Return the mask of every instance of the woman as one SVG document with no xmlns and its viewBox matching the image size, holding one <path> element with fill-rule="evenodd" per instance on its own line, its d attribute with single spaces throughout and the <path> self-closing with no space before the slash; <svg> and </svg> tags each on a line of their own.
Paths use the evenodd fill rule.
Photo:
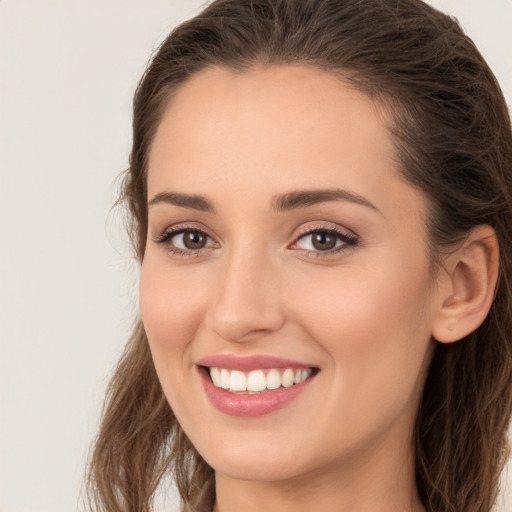
<svg viewBox="0 0 512 512">
<path fill-rule="evenodd" d="M 511 411 L 511 320 L 512 135 L 505 102 L 491 70 L 455 21 L 417 0 L 217 0 L 194 18 L 180 25 L 158 49 L 135 95 L 133 148 L 122 194 L 131 214 L 131 232 L 141 268 L 140 291 L 141 316 L 109 387 L 102 425 L 91 461 L 90 486 L 95 510 L 147 512 L 160 479 L 171 471 L 187 510 L 224 512 L 262 510 L 489 512 L 495 502 L 500 471 L 506 458 L 506 433 Z"/>
</svg>

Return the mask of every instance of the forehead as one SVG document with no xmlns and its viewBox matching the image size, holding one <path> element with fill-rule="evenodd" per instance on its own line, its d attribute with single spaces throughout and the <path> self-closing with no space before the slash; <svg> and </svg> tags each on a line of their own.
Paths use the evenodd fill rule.
<svg viewBox="0 0 512 512">
<path fill-rule="evenodd" d="M 264 146 L 277 155 L 276 146 L 298 153 L 306 141 L 311 145 L 324 141 L 326 146 L 336 137 L 338 144 L 349 146 L 362 135 L 366 140 L 366 153 L 374 148 L 386 151 L 391 158 L 393 150 L 387 127 L 388 117 L 382 108 L 340 77 L 316 68 L 296 65 L 281 65 L 266 67 L 255 67 L 243 73 L 215 66 L 202 71 L 183 84 L 172 96 L 157 133 L 157 138 L 166 139 L 166 144 L 189 143 L 192 149 L 211 143 L 211 149 L 220 148 L 234 139 L 251 138 L 253 147 Z M 344 127 L 351 128 L 342 133 Z"/>
<path fill-rule="evenodd" d="M 389 129 L 391 122 L 384 108 L 339 77 L 316 68 L 297 65 L 282 65 L 267 67 L 255 67 L 242 73 L 217 67 L 202 71 L 181 86 L 170 101 L 156 134 L 150 154 L 148 173 L 148 195 L 153 195 L 167 188 L 174 191 L 207 195 L 217 186 L 264 200 L 265 193 L 285 193 L 294 188 L 344 188 L 366 197 L 380 209 L 396 206 L 406 194 L 411 195 L 417 210 L 423 209 L 424 197 L 401 178 Z"/>
</svg>

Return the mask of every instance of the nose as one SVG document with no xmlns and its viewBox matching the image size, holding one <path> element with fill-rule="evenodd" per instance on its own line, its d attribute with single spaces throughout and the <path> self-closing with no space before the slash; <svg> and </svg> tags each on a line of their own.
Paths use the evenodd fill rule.
<svg viewBox="0 0 512 512">
<path fill-rule="evenodd" d="M 262 255 L 247 249 L 234 252 L 222 261 L 214 297 L 205 317 L 204 321 L 207 328 L 214 332 L 224 340 L 232 342 L 247 342 L 276 331 L 280 329 L 284 322 L 284 316 L 281 306 L 275 270 L 269 260 Z"/>
</svg>

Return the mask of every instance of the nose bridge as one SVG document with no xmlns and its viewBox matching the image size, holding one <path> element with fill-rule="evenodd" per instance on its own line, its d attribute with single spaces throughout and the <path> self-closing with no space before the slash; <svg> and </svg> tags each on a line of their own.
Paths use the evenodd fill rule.
<svg viewBox="0 0 512 512">
<path fill-rule="evenodd" d="M 275 280 L 276 271 L 265 251 L 256 250 L 249 244 L 235 246 L 223 257 L 220 267 L 214 299 L 207 314 L 206 322 L 209 328 L 222 338 L 229 341 L 244 341 L 256 335 L 277 330 L 283 322 Z"/>
</svg>

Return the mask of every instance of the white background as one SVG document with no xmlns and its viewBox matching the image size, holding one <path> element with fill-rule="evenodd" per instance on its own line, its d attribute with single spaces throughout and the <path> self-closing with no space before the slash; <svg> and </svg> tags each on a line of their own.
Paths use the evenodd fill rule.
<svg viewBox="0 0 512 512">
<path fill-rule="evenodd" d="M 133 265 L 118 215 L 109 211 L 116 198 L 115 178 L 127 165 L 131 133 L 131 102 L 134 89 L 155 46 L 174 25 L 196 13 L 202 0 L 0 0 L 0 421 L 0 512 L 75 512 L 82 509 L 78 501 L 86 451 L 96 427 L 107 377 L 128 335 L 136 309 L 137 268 Z M 508 99 L 512 102 L 512 0 L 431 0 L 438 7 L 457 16 L 493 67 Z M 512 512 L 512 480 L 505 489 L 503 511 Z"/>
</svg>

